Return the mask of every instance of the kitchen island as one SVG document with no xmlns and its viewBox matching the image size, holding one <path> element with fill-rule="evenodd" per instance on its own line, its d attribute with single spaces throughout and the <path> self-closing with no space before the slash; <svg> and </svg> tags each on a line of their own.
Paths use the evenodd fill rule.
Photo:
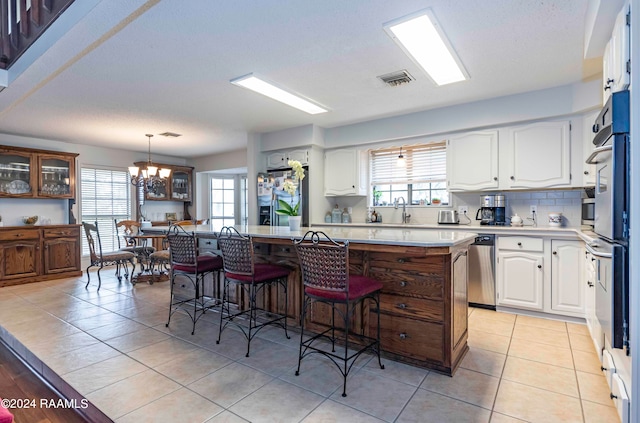
<svg viewBox="0 0 640 423">
<path fill-rule="evenodd" d="M 314 227 L 313 230 L 322 231 L 338 242 L 349 241 L 349 261 L 351 274 L 365 275 L 380 280 L 383 284 L 380 300 L 380 331 L 383 354 L 389 358 L 433 369 L 452 376 L 467 351 L 467 250 L 476 233 L 442 230 L 407 230 L 387 228 Z M 237 226 L 239 233 L 253 236 L 256 261 L 284 265 L 292 269 L 288 283 L 289 309 L 285 310 L 284 292 L 266 290 L 260 301 L 263 307 L 289 316 L 291 324 L 296 325 L 299 319 L 302 300 L 302 281 L 293 239 L 300 239 L 309 228 L 303 228 L 299 231 L 291 231 L 286 227 L 252 226 Z M 368 317 L 373 314 L 368 303 L 356 310 L 352 331 L 371 336 L 377 332 L 377 319 Z M 312 331 L 326 330 L 331 318 L 330 308 L 324 304 L 315 304 L 308 313 L 305 327 Z M 215 238 L 220 228 L 209 225 L 183 226 L 186 231 L 195 233 L 200 240 L 200 245 L 215 245 Z M 166 233 L 168 227 L 145 228 L 145 233 Z M 233 299 L 240 308 L 244 308 L 244 300 L 238 291 Z M 219 291 L 219 287 L 214 287 L 214 293 Z"/>
</svg>

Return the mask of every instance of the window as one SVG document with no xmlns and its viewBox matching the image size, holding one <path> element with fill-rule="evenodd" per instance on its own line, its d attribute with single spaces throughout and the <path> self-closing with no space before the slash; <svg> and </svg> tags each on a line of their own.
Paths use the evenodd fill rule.
<svg viewBox="0 0 640 423">
<path fill-rule="evenodd" d="M 248 199 L 247 179 L 246 175 L 240 175 L 222 176 L 216 175 L 211 177 L 211 222 L 217 227 L 239 224 L 246 224 L 248 214 L 247 210 L 248 206 L 247 197 Z"/>
<path fill-rule="evenodd" d="M 82 167 L 81 172 L 81 220 L 88 223 L 98 222 L 103 252 L 117 251 L 118 245 L 114 219 L 131 219 L 132 212 L 131 201 L 131 186 L 128 171 Z M 82 236 L 82 255 L 89 255 L 89 250 L 86 239 Z"/>
<path fill-rule="evenodd" d="M 405 158 L 405 167 L 397 166 L 397 160 L 400 153 L 400 147 L 383 148 L 370 151 L 371 180 L 373 204 L 379 206 L 392 205 L 396 198 L 403 197 L 407 203 L 412 205 L 449 204 L 449 194 L 446 188 L 446 146 L 445 141 L 407 146 L 402 146 L 402 154 Z"/>
</svg>

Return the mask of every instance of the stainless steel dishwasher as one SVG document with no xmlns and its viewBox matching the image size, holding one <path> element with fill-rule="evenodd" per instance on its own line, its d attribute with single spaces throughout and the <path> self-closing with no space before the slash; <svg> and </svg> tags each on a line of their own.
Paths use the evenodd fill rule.
<svg viewBox="0 0 640 423">
<path fill-rule="evenodd" d="M 495 269 L 495 235 L 479 235 L 469 247 L 468 253 L 469 261 L 468 287 L 469 295 L 468 299 L 469 305 L 496 310 Z"/>
</svg>

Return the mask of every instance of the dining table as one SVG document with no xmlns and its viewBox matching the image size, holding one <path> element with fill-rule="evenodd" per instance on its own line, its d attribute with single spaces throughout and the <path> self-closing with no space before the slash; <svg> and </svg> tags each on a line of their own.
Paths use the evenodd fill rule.
<svg viewBox="0 0 640 423">
<path fill-rule="evenodd" d="M 141 233 L 139 234 L 127 235 L 126 238 L 130 243 L 136 247 L 133 251 L 137 262 L 140 266 L 140 271 L 136 274 L 132 274 L 130 282 L 134 285 L 140 282 L 146 282 L 150 284 L 160 281 L 165 281 L 169 279 L 168 272 L 164 270 L 151 268 L 151 255 L 155 250 L 153 245 L 162 245 L 162 241 L 167 235 L 157 233 L 151 234 L 145 234 Z"/>
</svg>

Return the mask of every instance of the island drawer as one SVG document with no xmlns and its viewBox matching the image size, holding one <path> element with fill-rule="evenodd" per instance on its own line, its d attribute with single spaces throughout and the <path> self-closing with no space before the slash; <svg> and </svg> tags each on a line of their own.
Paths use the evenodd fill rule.
<svg viewBox="0 0 640 423">
<path fill-rule="evenodd" d="M 383 268 L 396 271 L 428 273 L 442 273 L 445 269 L 445 257 L 442 255 L 431 255 L 431 256 L 394 253 L 388 253 L 372 252 L 369 256 L 369 260 L 372 266 Z"/>
<path fill-rule="evenodd" d="M 386 294 L 381 294 L 380 299 L 380 307 L 381 311 L 410 317 L 435 321 L 442 322 L 444 318 L 444 305 L 442 301 L 438 301 Z"/>
<path fill-rule="evenodd" d="M 443 274 L 419 274 L 415 272 L 401 272 L 399 271 L 391 272 L 383 268 L 378 268 L 377 263 L 369 269 L 369 276 L 383 283 L 382 293 L 415 297 L 437 299 L 441 300 L 443 298 L 444 278 Z"/>
<path fill-rule="evenodd" d="M 59 228 L 47 228 L 43 230 L 44 236 L 46 238 L 72 237 L 79 237 L 80 233 L 80 227 L 61 227 Z"/>
<path fill-rule="evenodd" d="M 440 363 L 444 361 L 444 350 L 443 346 L 444 334 L 442 324 L 428 322 L 401 317 L 393 316 L 385 313 L 381 313 L 380 318 L 381 349 L 385 351 L 423 361 L 435 361 Z M 377 329 L 377 320 L 375 317 L 370 319 L 370 336 L 375 337 Z"/>
<path fill-rule="evenodd" d="M 523 251 L 529 251 L 542 252 L 544 249 L 543 239 L 541 238 L 522 236 L 509 236 L 505 237 L 501 236 L 502 237 L 498 237 L 498 249 L 503 249 Z"/>
<path fill-rule="evenodd" d="M 4 230 L 0 231 L 0 241 L 12 241 L 30 239 L 40 239 L 39 229 L 20 229 L 18 230 Z"/>
</svg>

